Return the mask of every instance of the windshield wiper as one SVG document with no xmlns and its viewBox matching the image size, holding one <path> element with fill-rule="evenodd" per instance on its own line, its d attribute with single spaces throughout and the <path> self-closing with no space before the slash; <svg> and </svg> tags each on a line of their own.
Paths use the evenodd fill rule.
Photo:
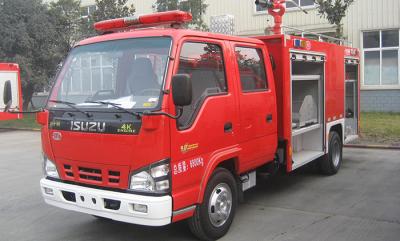
<svg viewBox="0 0 400 241">
<path fill-rule="evenodd" d="M 60 104 L 64 104 L 77 111 L 85 115 L 89 118 L 93 116 L 92 114 L 85 111 L 81 110 L 75 106 L 76 104 L 71 102 L 58 100 L 49 100 L 49 102 L 57 103 Z"/>
<path fill-rule="evenodd" d="M 142 115 L 139 113 L 134 112 L 120 106 L 120 104 L 112 103 L 114 102 L 98 101 L 85 101 L 85 103 L 91 103 L 98 104 L 109 105 L 115 108 L 116 109 L 123 111 L 139 118 L 141 118 Z"/>
</svg>

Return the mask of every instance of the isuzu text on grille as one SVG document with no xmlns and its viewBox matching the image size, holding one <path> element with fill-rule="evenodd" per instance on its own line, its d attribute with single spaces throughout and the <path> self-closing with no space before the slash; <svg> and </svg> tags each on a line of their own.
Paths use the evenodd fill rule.
<svg viewBox="0 0 400 241">
<path fill-rule="evenodd" d="M 104 122 L 95 122 L 77 121 L 71 121 L 71 130 L 75 131 L 79 131 L 98 132 L 105 132 L 106 128 L 106 123 Z"/>
</svg>

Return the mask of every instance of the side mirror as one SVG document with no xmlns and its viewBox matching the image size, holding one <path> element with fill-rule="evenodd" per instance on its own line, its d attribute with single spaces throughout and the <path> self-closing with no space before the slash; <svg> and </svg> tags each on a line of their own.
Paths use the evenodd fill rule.
<svg viewBox="0 0 400 241">
<path fill-rule="evenodd" d="M 173 101 L 175 105 L 181 107 L 190 105 L 192 101 L 192 82 L 190 76 L 187 74 L 177 74 L 172 77 L 172 89 Z"/>
<path fill-rule="evenodd" d="M 10 109 L 12 102 L 12 94 L 11 81 L 9 80 L 7 80 L 4 84 L 3 98 L 4 106 L 4 112 L 8 112 L 9 108 Z"/>
</svg>

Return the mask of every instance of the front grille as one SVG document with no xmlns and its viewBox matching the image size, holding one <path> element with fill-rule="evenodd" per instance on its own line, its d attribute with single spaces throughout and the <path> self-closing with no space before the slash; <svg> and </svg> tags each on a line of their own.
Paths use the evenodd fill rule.
<svg viewBox="0 0 400 241">
<path fill-rule="evenodd" d="M 65 172 L 66 176 L 73 177 L 74 175 L 73 176 L 73 171 L 71 165 L 69 165 L 65 164 L 64 167 Z"/>
<path fill-rule="evenodd" d="M 112 183 L 118 184 L 120 181 L 120 172 L 118 171 L 109 171 L 108 174 L 109 182 Z"/>
<path fill-rule="evenodd" d="M 79 172 L 79 176 L 82 180 L 83 179 L 94 181 L 102 182 L 102 173 L 100 169 L 89 168 L 83 167 L 78 167 Z"/>
<path fill-rule="evenodd" d="M 68 163 L 69 164 L 63 164 L 65 177 L 67 180 L 83 182 L 86 183 L 106 186 L 121 187 L 121 178 L 122 174 L 121 173 L 121 167 L 117 168 L 109 167 L 108 168 L 104 166 L 100 168 L 89 167 L 77 164 L 77 165 L 72 164 Z M 126 171 L 124 171 L 124 175 L 127 175 Z"/>
</svg>

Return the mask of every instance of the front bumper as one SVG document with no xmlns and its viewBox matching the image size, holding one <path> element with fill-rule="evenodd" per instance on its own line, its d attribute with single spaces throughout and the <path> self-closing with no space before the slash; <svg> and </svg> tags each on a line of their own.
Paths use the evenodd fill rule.
<svg viewBox="0 0 400 241">
<path fill-rule="evenodd" d="M 171 223 L 172 207 L 172 200 L 171 196 L 163 196 L 157 197 L 140 195 L 110 191 L 73 185 L 50 180 L 43 178 L 40 182 L 42 195 L 46 203 L 57 207 L 103 217 L 123 222 L 151 226 L 162 226 Z M 147 213 L 136 212 L 133 208 L 133 204 L 138 204 L 147 205 Z M 48 194 L 51 188 L 53 194 Z M 113 203 L 110 208 L 109 202 Z M 75 196 L 75 201 L 71 196 Z M 47 187 L 47 193 L 44 191 Z"/>
</svg>

